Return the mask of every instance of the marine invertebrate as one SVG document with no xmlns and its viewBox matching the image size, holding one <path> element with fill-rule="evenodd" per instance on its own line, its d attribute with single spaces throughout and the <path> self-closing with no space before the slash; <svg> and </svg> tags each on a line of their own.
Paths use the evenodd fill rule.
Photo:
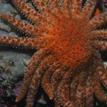
<svg viewBox="0 0 107 107">
<path fill-rule="evenodd" d="M 95 16 L 94 13 L 98 0 L 89 0 L 85 2 L 84 6 L 82 6 L 82 0 L 64 0 L 60 6 L 57 0 L 50 0 L 50 2 L 47 0 L 32 0 L 33 5 L 35 6 L 37 10 L 28 5 L 24 0 L 10 0 L 17 8 L 31 23 L 25 23 L 18 19 L 16 19 L 12 16 L 1 13 L 0 16 L 1 19 L 6 21 L 21 31 L 25 33 L 27 37 L 0 37 L 0 45 L 8 45 L 14 47 L 18 47 L 22 46 L 26 48 L 33 48 L 38 50 L 34 53 L 29 63 L 24 76 L 24 82 L 19 94 L 16 99 L 16 101 L 20 101 L 22 99 L 27 95 L 27 107 L 32 107 L 33 103 L 38 91 L 39 86 L 43 86 L 42 87 L 51 100 L 55 101 L 55 107 L 61 107 L 59 106 L 70 107 L 81 107 L 85 106 L 88 107 L 94 106 L 89 103 L 93 101 L 93 95 L 95 95 L 99 100 L 103 101 L 107 101 L 107 97 L 101 87 L 100 81 L 104 86 L 107 86 L 107 74 L 106 69 L 103 65 L 99 50 L 106 50 L 107 46 L 106 42 L 107 36 L 107 31 L 100 28 L 100 27 L 107 22 L 107 16 L 106 18 L 107 13 L 102 13 Z"/>
</svg>

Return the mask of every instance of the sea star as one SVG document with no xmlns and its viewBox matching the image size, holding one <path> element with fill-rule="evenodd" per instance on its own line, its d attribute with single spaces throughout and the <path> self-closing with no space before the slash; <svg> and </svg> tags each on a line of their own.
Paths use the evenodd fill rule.
<svg viewBox="0 0 107 107">
<path fill-rule="evenodd" d="M 0 18 L 5 21 L 6 21 L 13 26 L 18 29 L 29 37 L 0 37 L 0 45 L 8 45 L 14 47 L 18 47 L 22 46 L 26 48 L 32 48 L 37 50 L 33 55 L 27 67 L 22 87 L 19 94 L 16 98 L 17 102 L 23 99 L 27 95 L 26 107 L 32 107 L 40 85 L 44 90 L 50 99 L 55 102 L 55 107 L 61 107 L 59 106 L 68 107 L 92 107 L 93 96 L 94 94 L 101 101 L 107 101 L 107 97 L 101 87 L 101 82 L 106 88 L 107 84 L 107 71 L 103 64 L 103 62 L 100 55 L 99 50 L 107 50 L 107 44 L 106 42 L 107 38 L 107 31 L 101 29 L 103 25 L 107 22 L 107 14 L 106 12 L 95 15 L 94 14 L 98 0 L 87 0 L 83 6 L 82 4 L 82 0 L 63 0 L 63 2 L 58 2 L 58 0 L 50 0 L 50 2 L 47 0 L 31 0 L 34 7 L 29 6 L 25 0 L 11 0 L 12 4 L 32 23 L 27 23 L 15 18 L 12 16 L 0 13 Z"/>
</svg>

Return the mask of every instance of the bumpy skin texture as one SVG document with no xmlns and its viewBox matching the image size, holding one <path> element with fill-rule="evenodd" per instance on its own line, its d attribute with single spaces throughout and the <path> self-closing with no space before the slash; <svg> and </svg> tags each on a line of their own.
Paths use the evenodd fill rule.
<svg viewBox="0 0 107 107">
<path fill-rule="evenodd" d="M 102 60 L 100 56 L 99 50 L 107 50 L 107 44 L 106 42 L 107 38 L 107 30 L 102 30 L 100 26 L 107 23 L 107 14 L 106 12 L 95 15 L 95 10 L 98 0 L 87 0 L 82 7 L 82 0 L 63 0 L 63 2 L 57 2 L 60 0 L 50 0 L 50 2 L 47 0 L 32 0 L 33 5 L 36 9 L 31 7 L 23 0 L 11 0 L 14 6 L 18 9 L 20 13 L 24 15 L 31 23 L 25 23 L 18 19 L 16 19 L 12 16 L 0 13 L 0 18 L 5 21 L 6 21 L 29 37 L 0 37 L 0 45 L 6 45 L 14 47 L 18 47 L 22 46 L 26 48 L 32 48 L 37 50 L 32 57 L 27 67 L 22 87 L 20 90 L 19 94 L 16 98 L 17 103 L 27 95 L 26 107 L 32 107 L 34 100 L 37 95 L 39 87 L 42 86 L 49 98 L 55 102 L 55 107 L 93 107 L 93 95 L 95 95 L 100 101 L 107 102 L 107 97 L 101 87 L 101 82 L 106 88 L 107 84 L 107 71 L 103 64 Z"/>
</svg>

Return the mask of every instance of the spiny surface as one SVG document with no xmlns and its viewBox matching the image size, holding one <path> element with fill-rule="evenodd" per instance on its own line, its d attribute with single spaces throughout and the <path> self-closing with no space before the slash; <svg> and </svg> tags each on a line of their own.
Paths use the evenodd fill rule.
<svg viewBox="0 0 107 107">
<path fill-rule="evenodd" d="M 54 101 L 56 107 L 93 107 L 94 94 L 101 102 L 107 102 L 107 97 L 104 91 L 101 86 L 102 83 L 105 88 L 107 85 L 107 71 L 103 64 L 99 50 L 107 50 L 107 30 L 101 27 L 107 23 L 107 12 L 101 13 L 94 13 L 96 12 L 98 0 L 87 0 L 82 6 L 83 2 L 82 0 L 31 0 L 33 7 L 28 4 L 25 0 L 11 0 L 11 2 L 17 9 L 29 22 L 29 23 L 20 20 L 13 17 L 13 16 L 2 13 L 0 13 L 0 18 L 16 28 L 18 30 L 23 33 L 29 37 L 0 37 L 0 44 L 15 47 L 32 48 L 36 50 L 31 59 L 27 67 L 22 87 L 20 90 L 19 94 L 16 98 L 17 103 L 26 96 L 26 107 L 33 107 L 33 103 L 38 93 L 40 85 L 44 90 L 47 95 L 48 95 L 49 99 Z"/>
</svg>

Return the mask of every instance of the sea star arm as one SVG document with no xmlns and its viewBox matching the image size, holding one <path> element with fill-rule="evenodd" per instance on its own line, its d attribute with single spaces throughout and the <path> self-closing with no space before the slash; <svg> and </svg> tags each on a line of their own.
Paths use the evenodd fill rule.
<svg viewBox="0 0 107 107">
<path fill-rule="evenodd" d="M 32 107 L 33 105 L 34 100 L 38 90 L 41 79 L 41 78 L 44 74 L 45 72 L 50 66 L 51 65 L 53 64 L 53 57 L 54 56 L 50 55 L 46 57 L 42 62 L 38 68 L 35 72 L 31 82 L 27 96 L 27 107 Z"/>
<path fill-rule="evenodd" d="M 73 75 L 72 73 L 68 71 L 67 73 L 66 71 L 66 73 L 63 78 L 64 79 L 60 82 L 60 86 L 59 84 L 56 94 L 57 94 L 57 101 L 61 103 L 62 106 L 67 107 L 76 107 L 78 106 L 74 103 L 76 102 L 73 102 L 74 99 L 71 100 L 70 97 L 70 84 L 69 84 L 71 81 L 71 79 Z"/>
<path fill-rule="evenodd" d="M 69 8 L 70 1 L 68 0 L 63 0 L 62 4 L 60 5 L 62 6 L 57 6 L 57 7 L 59 10 L 63 15 L 63 17 L 67 16 L 68 18 L 70 15 L 70 9 L 69 11 L 70 7 Z"/>
<path fill-rule="evenodd" d="M 70 88 L 69 87 L 71 87 L 69 86 L 70 85 L 69 82 L 70 82 L 70 78 L 68 78 L 70 76 L 70 73 L 67 73 L 64 76 L 63 80 L 60 82 L 60 85 L 59 85 L 56 94 L 57 94 L 57 101 L 60 102 L 60 104 L 62 104 L 63 106 L 66 105 L 65 103 L 68 102 L 70 100 L 70 90 L 69 90 Z M 67 74 L 69 74 L 68 76 Z M 66 78 L 65 78 L 66 77 Z M 59 100 L 59 101 L 58 100 Z M 64 105 L 63 104 L 64 104 Z"/>
<path fill-rule="evenodd" d="M 29 23 L 25 23 L 25 22 L 15 18 L 12 16 L 1 13 L 0 14 L 0 18 L 5 21 L 9 23 L 10 24 L 15 27 L 15 29 L 19 30 L 23 33 L 24 33 L 29 36 L 35 37 L 36 35 L 35 34 L 39 35 L 38 32 L 38 28 L 36 28 L 32 25 Z"/>
<path fill-rule="evenodd" d="M 33 9 L 33 8 L 28 5 L 25 1 L 19 0 L 12 0 L 12 3 L 17 7 L 19 11 L 25 15 L 25 17 L 33 23 L 35 24 L 38 23 L 42 23 L 43 21 L 47 21 L 47 18 L 52 15 L 48 13 L 50 13 L 48 8 L 46 7 L 42 14 L 41 14 Z M 42 1 L 41 1 L 42 3 L 44 2 Z M 48 14 L 47 16 L 45 15 Z M 40 1 L 39 0 L 39 2 L 40 2 Z M 45 4 L 44 3 L 44 5 L 45 5 Z M 43 7 L 43 6 L 42 5 L 42 7 Z M 49 15 L 49 16 L 48 17 L 48 15 Z M 44 18 L 44 16 L 45 16 L 45 17 Z"/>
<path fill-rule="evenodd" d="M 74 16 L 80 14 L 82 6 L 82 0 L 71 0 L 71 4 L 72 2 L 71 7 L 71 12 L 72 16 Z"/>
<path fill-rule="evenodd" d="M 56 18 L 57 14 L 56 13 L 60 14 L 60 11 L 59 13 L 56 3 L 57 5 L 56 1 L 57 3 L 57 0 L 52 0 L 49 5 L 50 6 L 46 6 L 47 4 L 46 3 L 50 2 L 48 0 L 42 1 L 44 0 L 34 0 L 32 1 L 35 6 L 37 3 L 38 9 L 42 10 L 41 11 L 40 13 L 42 16 L 41 17 L 43 18 L 43 22 L 41 19 L 40 23 L 41 21 L 40 25 L 45 26 L 41 24 L 45 24 L 43 23 L 49 24 L 50 22 L 54 22 L 54 20 L 58 20 Z M 54 10 L 55 10 L 55 15 L 54 12 L 51 11 Z M 59 15 L 58 16 L 59 18 Z"/>
<path fill-rule="evenodd" d="M 96 41 L 97 45 L 97 47 L 98 49 L 104 51 L 102 50 L 107 50 L 107 42 L 102 40 L 98 41 Z"/>
<path fill-rule="evenodd" d="M 32 4 L 33 3 L 36 8 L 37 6 L 37 10 L 38 8 L 39 10 L 44 12 L 44 9 L 46 9 L 46 4 L 48 0 L 32 0 Z"/>
<path fill-rule="evenodd" d="M 39 19 L 40 21 L 40 15 L 36 12 L 38 11 L 36 11 L 25 2 L 25 0 L 12 0 L 13 5 L 15 5 L 20 12 L 29 20 L 33 23 L 35 24 Z"/>
<path fill-rule="evenodd" d="M 106 102 L 107 101 L 107 97 L 104 91 L 104 90 L 102 90 L 100 82 L 98 81 L 99 79 L 97 79 L 97 74 L 93 77 L 96 78 L 96 79 L 93 79 L 93 83 L 92 84 L 93 84 L 94 91 L 95 95 L 98 98 L 99 101 L 101 101 L 101 102 Z M 97 79 L 97 80 L 96 79 Z"/>
<path fill-rule="evenodd" d="M 97 66 L 96 71 L 95 71 L 97 75 L 97 77 L 99 80 L 104 86 L 105 88 L 107 85 L 107 68 L 104 66 L 103 61 L 101 58 L 100 54 L 97 54 L 96 58 Z"/>
<path fill-rule="evenodd" d="M 54 73 L 57 68 L 58 70 L 59 64 L 55 62 L 52 64 L 53 65 L 49 67 L 48 72 L 47 70 L 43 77 L 42 82 L 42 86 L 45 91 L 51 100 L 52 98 L 53 100 L 54 95 L 53 92 L 54 92 L 52 88 L 51 79 L 52 74 Z"/>
<path fill-rule="evenodd" d="M 58 86 L 59 86 L 60 83 L 63 78 L 63 76 L 67 71 L 68 69 L 64 66 L 62 65 L 59 69 L 55 70 L 55 71 L 52 75 L 51 80 L 52 88 L 54 92 L 56 91 Z M 55 95 L 54 96 L 55 98 Z"/>
<path fill-rule="evenodd" d="M 96 70 L 97 74 L 98 72 L 99 78 L 102 84 L 106 87 L 107 85 L 107 67 L 105 70 L 104 66 L 99 66 Z"/>
<path fill-rule="evenodd" d="M 85 18 L 87 17 L 89 19 L 92 15 L 95 8 L 98 0 L 87 0 L 84 7 L 83 6 L 82 12 Z"/>
<path fill-rule="evenodd" d="M 52 12 L 55 13 L 53 14 L 58 17 L 56 18 L 60 18 L 58 19 L 62 18 L 66 16 L 68 16 L 68 11 L 69 7 L 68 9 L 69 0 L 63 0 L 62 2 L 64 3 L 59 3 L 59 1 L 57 0 L 51 0 L 51 4 L 50 2 L 51 6 L 49 6 L 51 10 L 53 7 L 53 10 Z M 61 2 L 62 1 L 60 1 L 60 2 Z M 53 11 L 54 11 L 56 12 L 54 12 Z"/>
<path fill-rule="evenodd" d="M 14 48 L 18 47 L 22 47 L 26 49 L 28 48 L 28 49 L 32 48 L 30 49 L 36 49 L 35 45 L 37 41 L 34 40 L 30 38 L 25 38 L 13 37 L 1 36 L 0 39 L 0 45 L 6 46 L 4 45 L 9 46 Z M 37 42 L 37 44 L 38 44 L 38 43 Z"/>
<path fill-rule="evenodd" d="M 93 107 L 93 103 L 92 102 L 94 101 L 93 92 L 93 88 L 91 82 L 92 84 L 91 75 L 89 75 L 86 82 L 86 86 L 85 91 L 86 89 L 85 93 L 86 91 L 86 107 Z"/>
<path fill-rule="evenodd" d="M 48 52 L 46 50 L 42 49 L 38 51 L 37 51 L 32 57 L 29 63 L 24 76 L 24 81 L 22 86 L 20 90 L 20 92 L 16 99 L 17 102 L 24 98 L 25 94 L 26 94 L 29 87 L 30 83 L 32 79 L 32 77 L 36 69 L 39 65 L 41 63 L 41 59 L 42 61 L 48 54 Z"/>
<path fill-rule="evenodd" d="M 85 71 L 81 71 L 81 73 L 79 75 L 79 81 L 76 91 L 75 97 L 77 104 L 81 107 L 83 107 L 85 104 L 86 90 L 85 91 L 86 87 L 86 82 L 87 76 Z"/>
<path fill-rule="evenodd" d="M 72 79 L 70 83 L 70 96 L 71 100 L 74 99 L 75 99 L 75 95 L 76 95 L 77 88 L 79 81 L 79 75 L 74 75 L 76 76 L 72 77 Z"/>
<path fill-rule="evenodd" d="M 80 106 L 78 107 L 83 107 L 85 102 L 83 101 L 85 100 L 83 96 L 85 94 L 84 89 L 83 85 L 82 87 L 81 84 L 78 84 L 76 93 L 75 98 L 76 96 L 76 103 Z"/>
<path fill-rule="evenodd" d="M 89 22 L 88 25 L 89 26 L 91 30 L 93 30 L 99 27 L 105 23 L 107 23 L 107 12 L 105 12 L 101 14 L 93 17 Z"/>
<path fill-rule="evenodd" d="M 56 17 L 57 16 L 57 18 L 60 17 L 60 14 L 62 14 L 62 12 L 60 10 L 58 5 L 58 1 L 57 0 L 51 0 L 52 1 L 44 0 L 44 1 L 43 0 L 32 0 L 33 3 L 38 9 L 42 11 L 40 13 L 42 13 L 42 15 L 43 17 L 46 17 L 44 18 L 45 21 L 49 20 L 49 19 L 53 19 L 54 18 L 55 21 L 55 18 L 54 17 Z M 37 6 L 36 5 L 37 5 Z M 58 15 L 57 15 L 58 14 Z M 46 19 L 45 19 L 46 18 Z M 49 21 L 48 22 L 49 22 Z"/>
<path fill-rule="evenodd" d="M 105 30 L 96 30 L 91 32 L 92 38 L 97 39 L 107 40 L 107 31 Z"/>
</svg>

